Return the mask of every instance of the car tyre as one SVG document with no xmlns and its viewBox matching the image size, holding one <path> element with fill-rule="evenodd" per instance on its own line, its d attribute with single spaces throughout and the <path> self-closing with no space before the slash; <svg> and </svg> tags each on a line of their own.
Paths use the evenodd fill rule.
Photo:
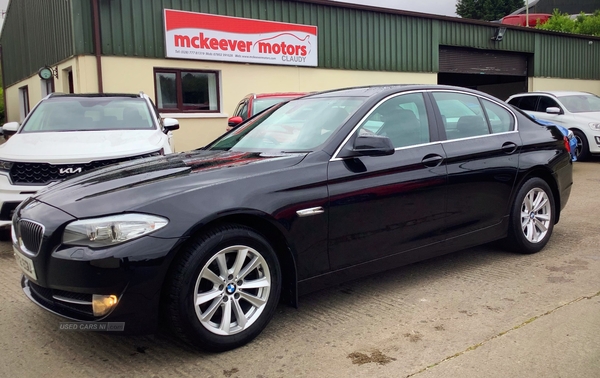
<svg viewBox="0 0 600 378">
<path fill-rule="evenodd" d="M 3 227 L 5 228 L 0 228 L 0 241 L 11 241 L 11 231 L 9 227 Z"/>
<path fill-rule="evenodd" d="M 221 352 L 242 346 L 258 336 L 273 316 L 278 303 L 281 289 L 281 274 L 277 256 L 268 241 L 254 230 L 240 225 L 229 225 L 217 228 L 195 239 L 174 263 L 170 276 L 166 293 L 166 319 L 174 332 L 181 338 L 201 349 L 211 352 Z"/>
<path fill-rule="evenodd" d="M 578 130 L 573 130 L 577 143 L 576 156 L 578 161 L 583 161 L 587 160 L 590 156 L 590 152 L 589 145 L 587 138 L 584 133 Z"/>
<path fill-rule="evenodd" d="M 516 197 L 511 210 L 508 234 L 504 244 L 511 250 L 519 253 L 528 254 L 536 253 L 544 248 L 551 236 L 555 220 L 555 203 L 552 191 L 546 182 L 539 178 L 531 178 L 524 183 L 519 190 Z"/>
</svg>

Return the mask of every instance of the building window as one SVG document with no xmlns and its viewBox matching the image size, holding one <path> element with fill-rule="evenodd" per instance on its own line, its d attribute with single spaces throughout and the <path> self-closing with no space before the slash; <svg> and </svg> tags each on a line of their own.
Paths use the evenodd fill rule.
<svg viewBox="0 0 600 378">
<path fill-rule="evenodd" d="M 19 88 L 19 96 L 20 118 L 22 122 L 28 114 L 30 110 L 29 101 L 29 97 L 28 88 L 29 87 L 26 86 Z"/>
<path fill-rule="evenodd" d="M 220 111 L 219 96 L 219 73 L 214 71 L 180 70 L 176 69 L 154 69 L 155 83 L 155 96 L 158 109 L 162 112 L 212 112 L 216 113 Z"/>
<path fill-rule="evenodd" d="M 67 93 L 74 93 L 74 83 L 72 67 L 68 67 L 62 70 L 62 92 Z"/>
</svg>

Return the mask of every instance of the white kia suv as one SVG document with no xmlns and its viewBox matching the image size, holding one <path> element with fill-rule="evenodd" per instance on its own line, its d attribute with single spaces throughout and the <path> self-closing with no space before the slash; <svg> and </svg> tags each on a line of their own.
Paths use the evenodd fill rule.
<svg viewBox="0 0 600 378">
<path fill-rule="evenodd" d="M 177 120 L 168 118 L 162 119 L 148 95 L 141 93 L 137 95 L 119 94 L 52 94 L 41 100 L 29 114 L 21 125 L 15 122 L 5 124 L 2 129 L 6 142 L 0 145 L 0 233 L 6 233 L 6 228 L 10 227 L 12 214 L 20 202 L 52 183 L 92 169 L 129 160 L 174 152 L 172 131 L 180 128 Z"/>
<path fill-rule="evenodd" d="M 551 91 L 547 92 L 534 92 L 517 94 L 510 97 L 506 102 L 534 115 L 538 119 L 551 122 L 572 130 L 577 140 L 577 160 L 585 160 L 593 154 L 600 154 L 600 97 L 586 92 Z"/>
</svg>

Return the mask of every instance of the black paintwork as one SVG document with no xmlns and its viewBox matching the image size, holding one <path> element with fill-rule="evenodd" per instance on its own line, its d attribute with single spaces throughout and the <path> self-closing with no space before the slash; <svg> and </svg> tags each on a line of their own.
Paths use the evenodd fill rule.
<svg viewBox="0 0 600 378">
<path fill-rule="evenodd" d="M 156 323 L 161 292 L 170 264 L 189 238 L 217 223 L 239 223 L 255 228 L 273 242 L 283 267 L 285 292 L 293 304 L 297 295 L 347 280 L 504 237 L 507 233 L 509 208 L 521 183 L 533 174 L 548 181 L 561 210 L 567 202 L 572 184 L 572 163 L 559 130 L 531 122 L 529 118 L 515 111 L 519 132 L 499 134 L 461 140 L 445 141 L 441 118 L 435 107 L 427 104 L 432 140 L 429 144 L 395 150 L 393 155 L 331 159 L 342 143 L 353 144 L 353 137 L 346 139 L 357 123 L 378 103 L 392 94 L 412 90 L 458 90 L 498 101 L 482 93 L 452 87 L 430 86 L 380 86 L 319 93 L 308 97 L 349 96 L 368 97 L 362 107 L 322 146 L 310 153 L 287 153 L 214 151 L 210 148 L 125 163 L 78 176 L 55 185 L 22 204 L 16 211 L 15 220 L 26 218 L 44 224 L 45 232 L 41 252 L 33 259 L 40 287 L 90 294 L 123 294 L 119 304 L 106 320 L 127 322 L 129 331 L 149 331 Z M 72 220 L 136 211 L 169 218 L 168 226 L 148 236 L 109 248 L 94 250 L 83 247 L 68 247 L 61 244 L 62 231 Z M 299 218 L 295 211 L 319 206 L 326 210 L 323 214 Z"/>
</svg>

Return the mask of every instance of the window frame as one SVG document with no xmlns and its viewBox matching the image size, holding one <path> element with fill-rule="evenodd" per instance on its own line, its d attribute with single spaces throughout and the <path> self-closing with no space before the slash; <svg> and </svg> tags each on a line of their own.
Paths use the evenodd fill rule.
<svg viewBox="0 0 600 378">
<path fill-rule="evenodd" d="M 31 111 L 29 97 L 29 93 L 28 86 L 26 85 L 19 88 L 18 87 L 19 95 L 19 106 L 20 112 L 21 122 L 25 120 L 30 112 Z"/>
<path fill-rule="evenodd" d="M 510 105 L 506 102 L 501 102 L 496 99 L 481 95 L 477 93 L 465 92 L 459 90 L 437 89 L 427 90 L 432 108 L 432 110 L 435 115 L 440 135 L 439 140 L 444 143 L 459 141 L 467 139 L 476 138 L 489 137 L 507 133 L 515 133 L 519 131 L 518 125 L 518 120 L 515 111 L 509 107 L 516 105 Z M 483 111 L 482 115 L 490 133 L 482 135 L 470 137 L 455 138 L 449 139 L 446 134 L 446 126 L 443 121 L 441 113 L 433 93 L 454 93 L 467 95 L 476 97 Z M 493 132 L 487 111 L 482 100 L 486 100 L 494 104 L 507 111 L 510 115 L 512 119 L 512 130 L 504 132 L 498 133 Z M 517 107 L 520 111 L 524 112 L 524 111 Z"/>
<path fill-rule="evenodd" d="M 160 113 L 191 113 L 214 114 L 221 114 L 221 79 L 220 71 L 214 70 L 203 70 L 179 68 L 154 67 L 153 72 L 153 78 L 155 101 L 156 107 Z M 183 105 L 183 96 L 181 74 L 183 72 L 198 73 L 211 74 L 215 74 L 216 80 L 216 94 L 217 110 L 207 110 L 185 109 Z M 158 105 L 159 101 L 158 100 L 157 82 L 156 77 L 157 73 L 175 74 L 176 80 L 176 84 L 177 108 L 159 108 Z"/>
<path fill-rule="evenodd" d="M 553 101 L 555 104 L 560 110 L 560 114 L 564 114 L 564 112 L 563 108 L 560 103 L 556 99 L 551 96 L 545 95 L 540 95 L 538 100 L 536 104 L 536 112 L 545 113 L 546 113 L 547 106 L 546 109 L 541 109 L 540 110 L 540 105 L 542 101 L 542 99 L 547 99 Z"/>
</svg>

